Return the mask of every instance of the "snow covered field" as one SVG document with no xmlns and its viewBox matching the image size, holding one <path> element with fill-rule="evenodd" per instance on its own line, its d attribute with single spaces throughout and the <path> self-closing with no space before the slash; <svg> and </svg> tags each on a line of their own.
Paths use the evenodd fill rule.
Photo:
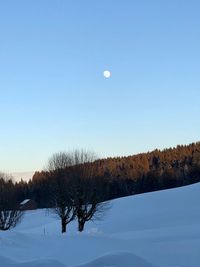
<svg viewBox="0 0 200 267">
<path fill-rule="evenodd" d="M 67 235 L 61 235 L 59 221 L 45 210 L 40 210 L 27 212 L 21 224 L 11 231 L 4 232 L 0 232 L 0 267 L 16 267 L 20 266 L 27 267 L 62 267 L 66 266 L 93 267 L 199 267 L 200 265 L 200 183 L 180 188 L 144 194 L 118 199 L 111 202 L 111 208 L 101 221 L 90 223 L 86 225 L 85 233 L 78 233 L 76 229 L 76 222 L 69 225 Z"/>
</svg>

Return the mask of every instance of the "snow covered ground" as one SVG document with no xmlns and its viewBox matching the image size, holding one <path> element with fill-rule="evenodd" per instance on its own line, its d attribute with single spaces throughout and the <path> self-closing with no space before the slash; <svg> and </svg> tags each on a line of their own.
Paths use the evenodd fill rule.
<svg viewBox="0 0 200 267">
<path fill-rule="evenodd" d="M 63 235 L 60 232 L 60 222 L 45 210 L 40 210 L 27 212 L 21 224 L 11 231 L 4 232 L 0 232 L 0 267 L 48 267 L 114 267 L 200 267 L 200 183 L 190 186 L 174 189 L 144 194 L 118 199 L 111 202 L 111 208 L 101 221 L 90 223 L 86 225 L 85 233 L 78 233 L 76 229 L 76 222 L 69 225 L 67 234 Z"/>
</svg>

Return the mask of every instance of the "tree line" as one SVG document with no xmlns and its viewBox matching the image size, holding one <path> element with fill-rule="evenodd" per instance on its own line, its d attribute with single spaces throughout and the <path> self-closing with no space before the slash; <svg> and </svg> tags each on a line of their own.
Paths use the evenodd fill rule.
<svg viewBox="0 0 200 267">
<path fill-rule="evenodd" d="M 147 192 L 178 187 L 194 183 L 200 181 L 200 142 L 199 142 L 188 145 L 178 145 L 178 147 L 161 150 L 157 149 L 151 152 L 138 154 L 133 156 L 99 159 L 95 159 L 91 164 L 95 170 L 95 177 L 104 189 L 103 200 L 108 200 L 120 197 Z M 35 199 L 41 209 L 50 205 L 50 200 L 49 191 L 52 186 L 48 174 L 48 169 L 35 173 L 33 177 L 29 182 L 22 181 L 17 183 L 20 199 L 31 198 Z"/>
<path fill-rule="evenodd" d="M 65 152 L 55 153 L 48 161 L 47 166 L 42 172 L 36 172 L 30 181 L 21 181 L 13 184 L 17 201 L 22 201 L 27 198 L 34 199 L 40 208 L 47 208 L 54 207 L 57 214 L 64 217 L 63 222 L 63 231 L 65 230 L 64 221 L 66 217 L 66 223 L 77 218 L 79 230 L 84 227 L 84 223 L 92 218 L 94 214 L 99 215 L 96 211 L 99 204 L 99 214 L 101 214 L 100 204 L 107 200 L 130 195 L 182 186 L 194 183 L 200 181 L 200 142 L 187 145 L 178 145 L 178 147 L 161 150 L 157 149 L 151 152 L 138 154 L 133 156 L 98 159 L 93 153 L 81 151 Z M 65 203 L 66 210 L 60 204 Z M 91 205 L 93 199 L 96 206 Z M 60 196 L 66 196 L 65 200 Z"/>
</svg>

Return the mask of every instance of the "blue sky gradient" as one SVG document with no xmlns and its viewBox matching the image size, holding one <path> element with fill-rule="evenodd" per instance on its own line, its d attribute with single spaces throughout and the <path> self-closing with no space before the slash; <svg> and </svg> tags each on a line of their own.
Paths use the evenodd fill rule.
<svg viewBox="0 0 200 267">
<path fill-rule="evenodd" d="M 199 102 L 200 96 L 200 2 L 192 0 L 170 0 L 166 1 L 154 0 L 119 0 L 99 1 L 87 0 L 83 1 L 45 0 L 0 0 L 0 7 L 0 137 L 0 169 L 4 171 L 31 171 L 43 168 L 49 156 L 54 152 L 76 148 L 85 148 L 93 150 L 102 157 L 127 155 L 159 148 L 163 148 L 198 141 L 200 136 L 200 106 Z M 112 73 L 111 79 L 105 79 L 101 73 L 108 68 Z"/>
</svg>

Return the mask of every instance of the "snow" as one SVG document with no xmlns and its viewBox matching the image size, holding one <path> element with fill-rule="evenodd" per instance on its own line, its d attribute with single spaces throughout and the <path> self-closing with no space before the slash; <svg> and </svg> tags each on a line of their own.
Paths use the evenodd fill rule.
<svg viewBox="0 0 200 267">
<path fill-rule="evenodd" d="M 0 257 L 0 259 L 1 267 L 20 267 L 18 266 L 25 267 L 66 267 L 66 265 L 62 264 L 55 260 L 45 260 L 25 262 L 18 263 L 9 259 L 2 257 Z"/>
<path fill-rule="evenodd" d="M 123 252 L 117 252 L 119 253 L 114 253 L 106 255 L 103 256 L 94 260 L 89 263 L 88 263 L 81 265 L 77 266 L 80 267 L 103 267 L 101 266 L 108 267 L 113 267 L 111 266 L 120 267 L 125 267 L 123 266 L 130 267 L 153 267 L 153 265 L 152 265 L 139 257 L 138 257 L 131 253 Z"/>
<path fill-rule="evenodd" d="M 190 186 L 127 197 L 111 201 L 111 207 L 101 221 L 88 223 L 84 232 L 82 233 L 77 232 L 77 223 L 73 222 L 68 227 L 67 234 L 62 235 L 60 232 L 60 223 L 58 219 L 53 216 L 51 212 L 44 210 L 27 211 L 21 224 L 10 231 L 0 232 L 0 267 L 16 267 L 20 266 L 29 267 L 39 267 L 43 266 L 58 267 L 143 267 L 196 267 L 200 266 L 200 255 L 199 251 L 200 245 L 200 183 Z"/>
<path fill-rule="evenodd" d="M 19 204 L 21 205 L 25 205 L 28 201 L 29 203 L 30 199 L 26 199 Z"/>
</svg>

